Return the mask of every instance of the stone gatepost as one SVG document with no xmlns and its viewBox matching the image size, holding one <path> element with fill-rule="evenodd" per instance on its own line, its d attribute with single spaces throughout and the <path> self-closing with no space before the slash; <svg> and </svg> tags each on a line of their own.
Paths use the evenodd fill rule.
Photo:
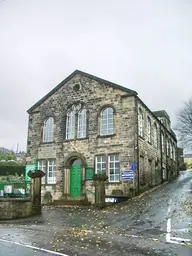
<svg viewBox="0 0 192 256">
<path fill-rule="evenodd" d="M 38 170 L 34 172 L 30 171 L 29 170 L 28 175 L 32 180 L 32 204 L 33 214 L 40 214 L 41 212 L 41 178 L 45 176 L 45 173 L 43 171 L 39 170 Z"/>
<path fill-rule="evenodd" d="M 104 206 L 105 208 L 105 182 L 107 181 L 108 177 L 104 174 L 94 174 L 93 178 L 95 189 L 95 203 L 96 207 L 99 207 L 97 208 L 102 209 Z"/>
</svg>

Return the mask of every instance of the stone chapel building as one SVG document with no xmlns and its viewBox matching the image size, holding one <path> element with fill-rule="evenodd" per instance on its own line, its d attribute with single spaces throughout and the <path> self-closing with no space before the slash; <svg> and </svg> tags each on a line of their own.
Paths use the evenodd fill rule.
<svg viewBox="0 0 192 256">
<path fill-rule="evenodd" d="M 99 172 L 105 172 L 108 176 L 108 180 L 106 184 L 106 195 L 111 196 L 113 195 L 129 197 L 176 177 L 178 173 L 177 166 L 177 158 L 176 154 L 177 142 L 176 137 L 171 128 L 171 122 L 169 116 L 164 110 L 160 111 L 152 112 L 138 96 L 137 92 L 127 88 L 83 72 L 76 70 L 28 110 L 29 117 L 27 149 L 27 164 L 35 163 L 35 159 L 38 158 L 38 168 L 44 171 L 46 174 L 42 181 L 42 198 L 48 191 L 51 195 L 53 200 L 82 200 L 94 203 L 94 188 L 92 178 L 93 174 Z M 131 176 L 123 176 L 123 172 L 130 171 L 135 174 Z"/>
</svg>

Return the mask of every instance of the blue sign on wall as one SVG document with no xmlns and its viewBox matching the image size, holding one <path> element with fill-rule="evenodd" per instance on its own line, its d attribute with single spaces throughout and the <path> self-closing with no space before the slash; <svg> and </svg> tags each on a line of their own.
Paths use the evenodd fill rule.
<svg viewBox="0 0 192 256">
<path fill-rule="evenodd" d="M 133 163 L 131 165 L 131 170 L 136 170 L 137 168 L 137 164 Z"/>
<path fill-rule="evenodd" d="M 135 174 L 133 170 L 124 170 L 126 171 L 122 171 L 121 174 L 121 180 L 133 180 L 135 178 Z"/>
</svg>

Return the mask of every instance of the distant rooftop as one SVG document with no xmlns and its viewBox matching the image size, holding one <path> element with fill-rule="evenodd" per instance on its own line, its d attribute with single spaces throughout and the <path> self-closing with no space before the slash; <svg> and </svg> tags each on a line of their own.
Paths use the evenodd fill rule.
<svg viewBox="0 0 192 256">
<path fill-rule="evenodd" d="M 176 139 L 176 135 L 172 129 L 171 128 L 171 133 Z"/>
<path fill-rule="evenodd" d="M 166 117 L 169 121 L 170 119 L 170 118 L 166 111 L 164 110 L 160 110 L 158 111 L 153 111 L 153 113 L 154 113 L 156 117 Z"/>
<path fill-rule="evenodd" d="M 192 154 L 184 154 L 184 158 L 191 158 L 192 160 Z"/>
</svg>

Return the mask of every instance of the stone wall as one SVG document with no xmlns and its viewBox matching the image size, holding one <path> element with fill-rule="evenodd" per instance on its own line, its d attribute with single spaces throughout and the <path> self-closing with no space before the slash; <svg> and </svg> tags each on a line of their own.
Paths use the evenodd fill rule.
<svg viewBox="0 0 192 256">
<path fill-rule="evenodd" d="M 160 126 L 159 122 L 147 108 L 140 102 L 138 102 L 138 109 L 141 109 L 143 114 L 143 136 L 139 136 L 138 140 L 139 152 L 138 151 L 139 157 L 139 167 L 140 171 L 139 176 L 140 188 L 140 192 L 141 192 L 147 189 L 156 185 L 160 184 L 161 180 L 161 168 L 160 164 L 161 154 L 160 131 Z M 151 123 L 151 136 L 150 141 L 148 141 L 147 130 L 147 119 L 149 116 Z M 154 130 L 156 124 L 157 130 L 157 145 L 155 145 L 154 140 Z"/>
<path fill-rule="evenodd" d="M 134 142 L 135 130 L 135 98 L 128 93 L 121 90 L 112 88 L 109 86 L 89 78 L 78 75 L 69 81 L 61 88 L 52 95 L 30 114 L 29 119 L 28 142 L 28 162 L 34 162 L 37 155 L 39 159 L 48 159 L 55 158 L 57 165 L 57 184 L 52 186 L 46 185 L 41 186 L 43 199 L 47 191 L 51 192 L 53 201 L 61 198 L 64 191 L 64 179 L 68 156 L 72 153 L 77 153 L 83 155 L 86 160 L 86 166 L 95 168 L 95 156 L 100 155 L 119 154 L 121 161 L 121 170 L 126 170 L 130 162 L 135 162 Z M 85 105 L 88 112 L 88 131 L 87 138 L 83 139 L 70 141 L 65 139 L 65 132 L 66 114 L 71 104 L 79 102 Z M 114 108 L 115 114 L 115 134 L 112 136 L 100 136 L 99 127 L 99 119 L 100 111 L 106 106 L 110 106 Z M 44 119 L 49 116 L 53 116 L 55 121 L 54 143 L 42 143 L 42 132 Z M 111 194 L 116 187 L 121 190 L 123 194 L 128 194 L 130 182 L 125 182 L 124 186 L 122 181 L 117 184 L 112 183 L 107 186 L 106 194 Z M 81 90 L 76 92 L 72 88 L 78 82 L 82 84 Z M 88 191 L 87 198 L 93 197 Z"/>
<path fill-rule="evenodd" d="M 170 122 L 168 119 L 166 123 L 169 123 L 169 127 L 166 127 L 162 122 L 162 118 L 157 119 L 149 109 L 140 101 L 138 103 L 138 109 L 140 108 L 142 110 L 144 122 L 143 120 L 143 136 L 139 136 L 138 140 L 139 150 L 138 155 L 139 153 L 139 165 L 140 171 L 139 175 L 140 185 L 140 192 L 146 190 L 150 187 L 160 184 L 165 181 L 173 179 L 177 176 L 177 169 L 176 152 L 172 155 L 170 149 L 167 152 L 167 139 L 170 143 L 176 150 L 176 140 L 171 133 Z M 149 142 L 147 138 L 147 126 L 146 122 L 148 116 L 151 121 L 151 141 Z M 154 128 L 156 124 L 157 130 L 157 145 L 155 145 L 154 140 Z M 162 132 L 164 136 L 164 148 L 163 150 L 162 137 Z"/>
<path fill-rule="evenodd" d="M 13 219 L 27 217 L 31 216 L 33 214 L 32 203 L 30 199 L 14 199 L 4 198 L 0 198 L 0 220 Z"/>
<path fill-rule="evenodd" d="M 42 193 L 43 201 L 60 199 L 64 196 L 69 198 L 69 184 L 70 180 L 69 169 L 70 171 L 69 160 L 70 156 L 75 155 L 81 155 L 84 160 L 84 167 L 90 167 L 95 168 L 95 157 L 101 155 L 119 154 L 120 158 L 120 171 L 127 170 L 131 162 L 141 166 L 140 157 L 143 157 L 143 166 L 139 171 L 139 177 L 137 169 L 135 182 L 131 181 L 108 182 L 106 186 L 106 195 L 110 195 L 119 193 L 126 196 L 130 196 L 130 189 L 138 186 L 138 180 L 145 191 L 149 186 L 153 186 L 161 183 L 162 170 L 161 161 L 165 164 L 166 169 L 169 165 L 167 155 L 161 160 L 161 151 L 160 124 L 147 107 L 136 97 L 127 91 L 110 86 L 103 81 L 99 81 L 83 75 L 77 74 L 65 83 L 57 90 L 30 112 L 29 117 L 28 135 L 27 158 L 27 163 L 34 162 L 37 155 L 39 160 L 56 159 L 57 168 L 56 177 L 56 184 L 52 185 L 45 184 L 42 188 Z M 87 137 L 83 139 L 66 140 L 65 134 L 67 110 L 74 104 L 80 104 L 86 107 L 87 111 Z M 146 125 L 145 132 L 143 137 L 138 138 L 138 107 L 141 107 L 145 116 L 149 116 L 152 121 L 152 125 L 156 122 L 158 130 L 158 146 L 154 147 L 153 142 L 153 138 L 151 138 L 152 143 L 148 143 L 146 139 Z M 100 136 L 100 121 L 99 117 L 102 109 L 107 106 L 114 108 L 115 132 L 112 136 Z M 50 116 L 54 118 L 54 141 L 51 143 L 42 143 L 42 137 L 43 125 L 46 118 Z M 82 193 L 88 200 L 93 202 L 94 189 L 87 180 L 82 187 Z M 74 89 L 77 83 L 81 85 L 79 90 Z M 170 133 L 168 133 L 169 139 L 172 139 Z M 169 159 L 173 166 L 173 159 Z"/>
</svg>

